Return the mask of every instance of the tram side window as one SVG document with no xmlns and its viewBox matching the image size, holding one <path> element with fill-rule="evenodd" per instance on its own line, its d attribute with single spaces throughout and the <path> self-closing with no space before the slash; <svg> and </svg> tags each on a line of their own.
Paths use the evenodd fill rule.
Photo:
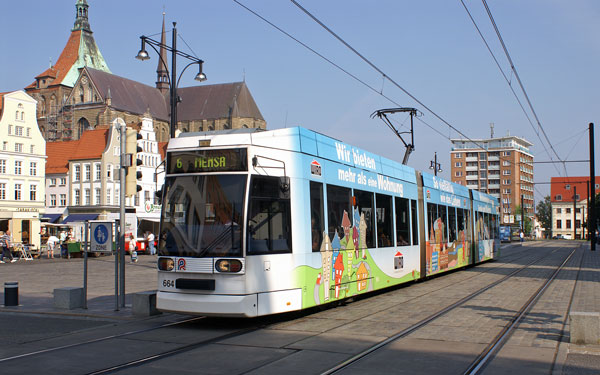
<svg viewBox="0 0 600 375">
<path fill-rule="evenodd" d="M 485 239 L 484 235 L 485 229 L 485 223 L 484 216 L 482 212 L 478 212 L 476 213 L 477 221 L 477 240 L 483 240 Z"/>
<path fill-rule="evenodd" d="M 387 195 L 376 194 L 377 230 L 377 241 L 378 247 L 386 247 L 393 246 L 392 215 L 392 197 Z"/>
<path fill-rule="evenodd" d="M 456 240 L 456 208 L 452 207 L 448 207 L 448 228 L 449 242 L 452 243 Z"/>
<path fill-rule="evenodd" d="M 430 244 L 437 243 L 436 238 L 436 233 L 437 235 L 435 224 L 438 218 L 437 205 L 432 203 L 427 203 L 427 214 L 428 224 L 427 226 L 428 230 L 426 234 L 428 240 Z"/>
<path fill-rule="evenodd" d="M 492 229 L 490 225 L 490 217 L 491 215 L 487 213 L 484 214 L 485 220 L 485 229 L 486 227 L 485 234 L 485 239 L 491 239 L 492 237 Z"/>
<path fill-rule="evenodd" d="M 457 238 L 460 243 L 466 239 L 466 232 L 465 234 L 466 226 L 466 222 L 465 224 L 466 217 L 464 214 L 464 210 L 461 208 L 457 208 L 457 232 L 458 236 Z"/>
<path fill-rule="evenodd" d="M 443 205 L 438 205 L 438 216 L 440 217 L 442 226 L 441 229 L 442 233 L 441 238 L 441 242 L 438 243 L 445 243 L 447 242 L 448 234 L 448 228 L 447 211 L 448 207 Z"/>
<path fill-rule="evenodd" d="M 351 189 L 332 185 L 327 185 L 327 202 L 328 224 L 328 230 L 329 238 L 334 239 L 336 231 L 340 239 L 345 236 L 344 224 L 348 228 L 350 228 L 352 224 L 351 195 Z M 345 216 L 347 220 L 343 220 Z"/>
<path fill-rule="evenodd" d="M 412 243 L 413 245 L 417 245 L 419 244 L 418 225 L 417 202 L 416 200 L 415 200 L 411 200 L 411 213 L 412 235 Z"/>
<path fill-rule="evenodd" d="M 319 252 L 322 240 L 324 228 L 323 201 L 323 184 L 312 181 L 310 183 L 310 198 L 311 220 L 311 234 L 312 252 Z"/>
<path fill-rule="evenodd" d="M 411 240 L 410 223 L 409 200 L 408 199 L 396 197 L 395 200 L 396 224 L 396 246 L 406 246 L 410 245 Z"/>
<path fill-rule="evenodd" d="M 374 231 L 374 216 L 373 193 L 359 190 L 354 190 L 360 217 L 364 216 L 366 227 L 365 243 L 367 248 L 371 248 L 375 247 L 373 229 Z"/>
<path fill-rule="evenodd" d="M 287 184 L 283 184 L 279 177 L 257 176 L 253 176 L 251 181 L 250 192 L 250 201 L 248 219 L 248 233 L 249 237 L 248 246 L 248 255 L 271 253 L 283 253 L 292 251 L 290 200 L 289 195 L 289 189 L 281 188 Z"/>
</svg>

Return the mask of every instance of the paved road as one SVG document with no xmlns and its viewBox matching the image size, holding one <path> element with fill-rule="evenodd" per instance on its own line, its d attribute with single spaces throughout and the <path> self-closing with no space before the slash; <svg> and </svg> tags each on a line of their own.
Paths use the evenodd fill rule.
<svg viewBox="0 0 600 375">
<path fill-rule="evenodd" d="M 81 259 L 20 261 L 13 264 L 0 264 L 0 282 L 19 281 L 20 307 L 0 307 L 0 373 L 21 373 L 36 372 L 70 374 L 88 373 L 142 356 L 185 347 L 182 353 L 135 367 L 129 367 L 119 373 L 145 374 L 184 373 L 317 374 L 418 321 L 424 314 L 448 303 L 479 282 L 498 278 L 521 265 L 523 260 L 501 266 L 502 260 L 395 290 L 324 311 L 251 320 L 202 318 L 176 325 L 163 326 L 189 318 L 173 314 L 142 318 L 133 316 L 130 307 L 114 312 L 114 259 L 106 257 L 89 259 L 89 309 L 61 310 L 52 307 L 52 289 L 60 287 L 82 285 L 83 263 Z M 548 263 L 537 266 L 514 282 L 514 286 L 483 295 L 463 308 L 377 354 L 376 358 L 342 373 L 426 373 L 458 373 L 485 342 L 496 321 L 499 325 L 516 306 L 516 299 L 526 294 L 548 269 L 552 259 L 580 245 L 568 240 L 505 247 L 505 253 L 547 257 Z M 542 298 L 528 318 L 498 355 L 499 360 L 485 370 L 484 374 L 511 373 L 600 374 L 600 345 L 574 345 L 558 341 L 573 290 L 572 311 L 600 311 L 600 254 L 591 252 L 585 244 L 578 249 L 565 271 Z M 126 265 L 127 293 L 156 289 L 155 256 L 141 256 L 138 263 Z M 240 331 L 257 324 L 264 328 L 225 337 L 221 335 Z M 58 351 L 45 352 L 48 348 L 83 343 L 88 344 Z M 33 352 L 39 354 L 20 358 L 4 359 Z M 187 347 L 203 339 L 205 343 L 197 347 Z M 556 352 L 556 366 L 552 366 Z"/>
</svg>

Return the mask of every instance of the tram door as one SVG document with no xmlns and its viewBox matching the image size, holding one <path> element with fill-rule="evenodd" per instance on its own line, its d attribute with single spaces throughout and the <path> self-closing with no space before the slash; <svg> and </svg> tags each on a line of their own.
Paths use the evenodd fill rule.
<svg viewBox="0 0 600 375">
<path fill-rule="evenodd" d="M 21 239 L 22 243 L 27 244 L 31 243 L 30 242 L 30 220 L 22 220 L 21 223 Z"/>
</svg>

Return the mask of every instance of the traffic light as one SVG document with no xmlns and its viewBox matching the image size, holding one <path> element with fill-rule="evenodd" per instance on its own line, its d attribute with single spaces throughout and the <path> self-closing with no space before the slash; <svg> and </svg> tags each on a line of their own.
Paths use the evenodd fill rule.
<svg viewBox="0 0 600 375">
<path fill-rule="evenodd" d="M 137 154 L 144 150 L 136 144 L 138 140 L 143 139 L 136 129 L 128 128 L 126 130 L 126 154 L 130 161 L 127 170 L 125 196 L 134 196 L 143 188 L 137 183 L 142 177 L 142 171 L 136 171 L 137 166 L 142 165 L 142 160 L 138 159 Z"/>
</svg>

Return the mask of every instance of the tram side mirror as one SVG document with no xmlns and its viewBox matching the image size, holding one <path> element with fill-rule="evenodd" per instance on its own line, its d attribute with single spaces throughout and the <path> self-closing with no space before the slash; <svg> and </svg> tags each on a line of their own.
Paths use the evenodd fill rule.
<svg viewBox="0 0 600 375">
<path fill-rule="evenodd" d="M 155 192 L 155 196 L 158 200 L 162 202 L 162 194 L 163 190 L 161 189 L 156 191 Z"/>
</svg>

